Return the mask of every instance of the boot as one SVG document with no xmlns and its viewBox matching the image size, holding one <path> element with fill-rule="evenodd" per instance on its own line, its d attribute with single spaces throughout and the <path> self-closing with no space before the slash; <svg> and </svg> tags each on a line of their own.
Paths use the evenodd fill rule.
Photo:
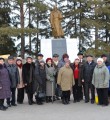
<svg viewBox="0 0 110 120">
<path fill-rule="evenodd" d="M 62 102 L 65 106 L 67 104 L 65 98 L 63 98 L 62 101 Z"/>
<path fill-rule="evenodd" d="M 46 103 L 50 102 L 49 101 L 49 97 L 47 95 L 46 97 Z"/>
<path fill-rule="evenodd" d="M 3 105 L 1 107 L 0 105 L 0 110 L 5 111 L 6 111 L 7 107 L 6 109 Z"/>
<path fill-rule="evenodd" d="M 49 102 L 52 102 L 51 96 L 49 96 Z"/>
<path fill-rule="evenodd" d="M 32 105 L 32 101 L 29 94 L 27 94 L 28 98 L 28 101 L 29 105 Z"/>
<path fill-rule="evenodd" d="M 66 104 L 69 104 L 69 99 L 67 97 L 65 100 Z"/>
</svg>

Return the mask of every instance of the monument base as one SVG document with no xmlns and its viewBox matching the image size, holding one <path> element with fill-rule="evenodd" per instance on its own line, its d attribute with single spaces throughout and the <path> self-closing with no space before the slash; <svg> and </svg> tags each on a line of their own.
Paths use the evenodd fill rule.
<svg viewBox="0 0 110 120">
<path fill-rule="evenodd" d="M 41 52 L 44 56 L 44 60 L 45 60 L 49 57 L 52 57 L 53 54 L 56 53 L 60 55 L 61 57 L 61 54 L 67 53 L 69 55 L 69 59 L 70 59 L 72 63 L 77 56 L 77 54 L 79 50 L 78 51 L 79 40 L 76 38 L 68 38 L 64 39 L 64 38 L 62 39 L 58 39 L 60 40 L 54 39 L 42 39 L 40 43 L 41 45 Z M 62 42 L 63 40 L 63 44 Z M 60 58 L 59 59 L 60 61 Z"/>
<path fill-rule="evenodd" d="M 67 46 L 66 39 L 62 38 L 63 39 L 53 39 L 52 42 L 52 56 L 54 54 L 58 54 L 59 55 L 59 59 L 61 59 L 63 54 L 66 53 L 67 53 Z"/>
</svg>

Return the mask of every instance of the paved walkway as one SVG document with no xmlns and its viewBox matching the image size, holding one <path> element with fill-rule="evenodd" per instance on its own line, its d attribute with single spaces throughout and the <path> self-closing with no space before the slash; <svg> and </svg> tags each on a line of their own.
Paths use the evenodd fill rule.
<svg viewBox="0 0 110 120">
<path fill-rule="evenodd" d="M 32 105 L 33 106 L 28 105 L 27 100 L 26 98 L 23 105 L 19 105 L 16 107 L 14 107 L 8 108 L 8 110 L 4 112 L 5 111 L 0 111 L 0 120 L 109 120 L 110 118 L 110 105 L 106 107 L 99 106 L 95 104 L 92 105 L 91 103 L 84 103 L 84 101 L 82 101 L 78 103 L 73 103 L 72 100 L 72 98 L 69 105 L 65 105 L 61 104 L 61 101 L 56 101 L 52 104 L 53 103 L 44 103 L 44 105 L 40 106 L 36 104 Z"/>
</svg>

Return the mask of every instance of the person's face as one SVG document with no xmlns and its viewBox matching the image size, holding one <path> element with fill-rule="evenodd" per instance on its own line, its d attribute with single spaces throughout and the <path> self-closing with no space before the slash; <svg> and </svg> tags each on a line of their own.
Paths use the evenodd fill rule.
<svg viewBox="0 0 110 120">
<path fill-rule="evenodd" d="M 68 59 L 69 58 L 64 58 L 65 63 Z"/>
<path fill-rule="evenodd" d="M 52 64 L 51 60 L 48 60 L 47 64 L 50 65 Z"/>
<path fill-rule="evenodd" d="M 43 58 L 43 56 L 38 56 L 38 60 L 42 60 Z"/>
<path fill-rule="evenodd" d="M 0 60 L 0 64 L 4 65 L 2 64 L 4 64 L 4 60 Z"/>
<path fill-rule="evenodd" d="M 102 65 L 104 63 L 102 61 L 98 61 L 97 63 L 98 65 Z"/>
<path fill-rule="evenodd" d="M 79 60 L 75 60 L 74 64 L 75 62 L 75 65 L 77 65 L 79 64 Z"/>
<path fill-rule="evenodd" d="M 83 55 L 78 55 L 79 60 L 80 59 L 83 59 Z"/>
<path fill-rule="evenodd" d="M 32 58 L 27 58 L 27 63 L 31 63 L 30 64 L 33 62 Z"/>
<path fill-rule="evenodd" d="M 65 65 L 67 68 L 71 65 L 70 64 L 69 62 L 66 62 Z"/>
<path fill-rule="evenodd" d="M 14 60 L 13 59 L 9 59 L 8 62 L 8 64 L 14 64 Z"/>
<path fill-rule="evenodd" d="M 22 63 L 21 60 L 17 60 L 17 64 L 20 65 Z"/>
<path fill-rule="evenodd" d="M 53 61 L 57 61 L 56 62 L 58 61 L 58 57 L 53 57 Z"/>
<path fill-rule="evenodd" d="M 103 62 L 107 61 L 107 57 L 106 57 L 101 58 L 105 61 Z"/>
<path fill-rule="evenodd" d="M 93 58 L 91 57 L 87 57 L 87 61 L 90 62 L 92 62 Z"/>
<path fill-rule="evenodd" d="M 44 66 L 44 63 L 42 62 L 39 64 L 42 66 Z"/>
</svg>

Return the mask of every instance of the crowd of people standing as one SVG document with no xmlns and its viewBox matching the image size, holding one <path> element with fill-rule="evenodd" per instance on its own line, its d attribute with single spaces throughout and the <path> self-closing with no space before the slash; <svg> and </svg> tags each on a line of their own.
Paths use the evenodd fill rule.
<svg viewBox="0 0 110 120">
<path fill-rule="evenodd" d="M 62 104 L 66 105 L 70 103 L 70 95 L 73 94 L 73 101 L 74 103 L 79 102 L 84 99 L 85 103 L 91 102 L 91 104 L 94 104 L 95 100 L 95 92 L 97 92 L 98 98 L 98 105 L 107 106 L 108 106 L 109 102 L 108 101 L 108 97 L 110 94 L 109 86 L 110 72 L 110 64 L 108 60 L 107 61 L 107 56 L 104 54 L 99 58 L 95 61 L 92 55 L 88 55 L 84 58 L 83 54 L 80 51 L 77 55 L 77 58 L 73 61 L 75 62 L 70 62 L 68 53 L 63 54 L 61 60 L 59 60 L 59 56 L 58 54 L 54 54 L 52 58 L 47 58 L 45 63 L 44 59 L 43 61 L 43 56 L 42 54 L 38 54 L 37 60 L 34 62 L 32 57 L 30 56 L 26 57 L 26 62 L 24 63 L 21 57 L 17 57 L 15 61 L 14 56 L 9 56 L 7 62 L 6 62 L 4 58 L 0 58 L 0 110 L 4 110 L 4 111 L 9 107 L 13 106 L 17 106 L 17 102 L 19 104 L 23 104 L 24 98 L 24 94 L 27 93 L 28 103 L 30 105 L 37 103 L 35 104 L 41 105 L 45 102 L 50 103 L 48 102 L 52 102 L 56 100 L 61 100 Z M 7 106 L 4 105 L 4 100 L 6 100 Z M 17 100 L 16 97 L 16 92 L 17 94 Z M 35 98 L 36 101 L 34 101 L 34 96 Z M 91 92 L 91 97 L 90 95 Z"/>
</svg>

